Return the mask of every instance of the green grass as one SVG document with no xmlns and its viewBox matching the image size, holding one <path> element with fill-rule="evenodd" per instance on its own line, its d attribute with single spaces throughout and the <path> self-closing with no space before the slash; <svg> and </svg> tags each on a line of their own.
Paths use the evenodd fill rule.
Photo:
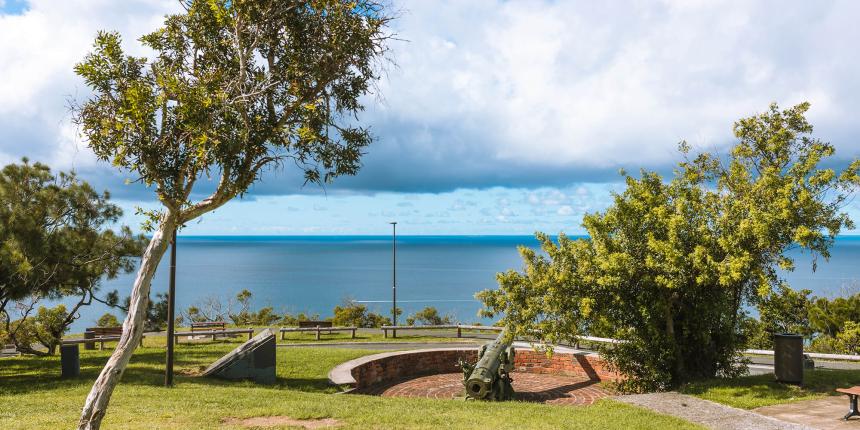
<svg viewBox="0 0 860 430">
<path fill-rule="evenodd" d="M 113 397 L 103 429 L 162 429 L 237 428 L 222 424 L 225 418 L 282 415 L 300 419 L 330 417 L 342 421 L 345 429 L 385 429 L 394 428 L 417 429 L 458 428 L 526 429 L 565 428 L 594 429 L 699 428 L 689 423 L 609 400 L 603 400 L 590 407 L 566 407 L 516 402 L 494 403 L 423 399 L 385 398 L 370 396 L 329 394 L 338 390 L 328 385 L 326 375 L 332 367 L 344 361 L 374 352 L 369 350 L 321 348 L 278 348 L 278 383 L 272 386 L 259 386 L 249 382 L 234 383 L 190 376 L 236 346 L 240 340 L 178 345 L 176 366 L 178 374 L 174 388 L 162 388 L 164 352 L 162 344 L 155 339 L 148 339 L 146 347 L 138 349 Z M 59 357 L 38 358 L 24 357 L 0 359 L 0 429 L 36 429 L 73 428 L 91 384 L 110 352 L 81 350 L 82 377 L 71 380 L 59 379 Z"/>
<path fill-rule="evenodd" d="M 686 385 L 681 391 L 705 399 L 743 409 L 753 409 L 759 407 L 819 398 L 831 395 L 837 395 L 834 388 L 860 385 L 860 370 L 838 370 L 817 369 L 805 371 L 804 376 L 804 384 L 799 386 L 777 383 L 772 374 L 750 376 L 733 379 L 716 379 Z"/>
<path fill-rule="evenodd" d="M 334 332 L 330 334 L 322 333 L 319 341 L 316 340 L 315 333 L 309 332 L 290 332 L 286 333 L 285 340 L 281 340 L 280 334 L 276 332 L 277 334 L 279 343 L 308 343 L 331 342 L 379 342 L 394 343 L 417 342 L 486 342 L 482 339 L 468 339 L 452 337 L 426 336 L 428 335 L 398 333 L 397 339 L 390 337 L 385 338 L 382 333 L 377 333 L 357 332 L 355 338 L 353 339 L 350 332 Z"/>
</svg>

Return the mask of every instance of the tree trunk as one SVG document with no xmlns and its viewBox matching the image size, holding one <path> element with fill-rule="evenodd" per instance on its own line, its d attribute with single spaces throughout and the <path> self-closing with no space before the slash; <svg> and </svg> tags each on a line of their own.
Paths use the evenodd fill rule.
<svg viewBox="0 0 860 430">
<path fill-rule="evenodd" d="M 152 279 L 159 263 L 166 251 L 172 234 L 176 227 L 175 215 L 168 212 L 162 219 L 142 257 L 140 266 L 133 286 L 128 313 L 123 324 L 123 332 L 116 348 L 95 382 L 86 400 L 78 426 L 78 430 L 98 430 L 105 415 L 112 392 L 118 383 L 134 351 L 142 338 Z"/>
</svg>

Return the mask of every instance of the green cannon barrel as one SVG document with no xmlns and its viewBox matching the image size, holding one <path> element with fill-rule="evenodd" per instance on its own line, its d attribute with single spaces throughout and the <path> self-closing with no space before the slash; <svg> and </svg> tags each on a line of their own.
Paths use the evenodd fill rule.
<svg viewBox="0 0 860 430">
<path fill-rule="evenodd" d="M 467 397 L 474 399 L 487 400 L 506 400 L 512 398 L 513 391 L 509 374 L 512 369 L 514 360 L 514 349 L 509 342 L 504 341 L 505 334 L 501 333 L 492 343 L 483 346 L 479 354 L 479 359 L 475 365 L 464 369 L 464 381 Z"/>
</svg>

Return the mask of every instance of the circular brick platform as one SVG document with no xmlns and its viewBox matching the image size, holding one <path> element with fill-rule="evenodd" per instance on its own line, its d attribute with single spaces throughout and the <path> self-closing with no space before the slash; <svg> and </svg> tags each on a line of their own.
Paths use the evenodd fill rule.
<svg viewBox="0 0 860 430">
<path fill-rule="evenodd" d="M 512 374 L 514 388 L 517 400 L 562 405 L 590 405 L 598 399 L 611 395 L 599 386 L 597 382 L 583 377 L 559 376 L 555 375 L 524 373 L 517 372 Z M 427 398 L 450 399 L 464 396 L 463 379 L 462 373 L 445 373 L 402 380 L 391 383 L 382 384 L 357 390 L 356 393 L 396 397 L 422 397 Z"/>
</svg>

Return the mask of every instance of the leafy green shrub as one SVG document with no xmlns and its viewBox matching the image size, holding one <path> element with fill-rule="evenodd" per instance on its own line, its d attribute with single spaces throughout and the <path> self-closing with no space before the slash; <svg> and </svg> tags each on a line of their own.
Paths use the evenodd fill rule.
<svg viewBox="0 0 860 430">
<path fill-rule="evenodd" d="M 642 171 L 638 178 L 623 172 L 626 188 L 614 196 L 613 204 L 603 212 L 587 214 L 582 221 L 588 237 L 574 240 L 560 233 L 556 242 L 544 233 L 537 234 L 543 253 L 521 246 L 525 269 L 498 274 L 499 289 L 482 291 L 477 297 L 484 302 L 484 316 L 501 315 L 509 336 L 532 337 L 548 345 L 576 341 L 577 337 L 600 331 L 625 343 L 604 350 L 604 357 L 628 378 L 620 388 L 635 391 L 671 389 L 691 380 L 737 375 L 746 368 L 738 359 L 748 340 L 747 307 L 767 302 L 775 312 L 765 316 L 764 331 L 801 329 L 805 313 L 795 320 L 785 313 L 806 306 L 804 294 L 784 290 L 780 270 L 794 270 L 794 261 L 786 252 L 796 247 L 826 259 L 839 231 L 855 226 L 842 209 L 860 183 L 860 160 L 853 160 L 843 172 L 819 166 L 834 154 L 834 146 L 811 136 L 812 127 L 805 118 L 808 102 L 783 110 L 772 104 L 768 111 L 736 122 L 733 129 L 738 141 L 728 157 L 707 153 L 695 155 L 684 141 L 679 148 L 683 158 L 668 181 L 656 172 Z"/>
<path fill-rule="evenodd" d="M 48 308 L 44 306 L 39 307 L 35 316 L 28 316 L 8 323 L 5 332 L 6 341 L 15 344 L 17 349 L 23 353 L 37 355 L 53 355 L 63 336 L 67 331 L 72 320 L 64 305 L 59 305 L 53 308 Z M 40 344 L 47 352 L 37 349 Z"/>
<path fill-rule="evenodd" d="M 359 304 L 352 300 L 348 300 L 341 306 L 336 306 L 334 309 L 333 325 L 338 326 L 369 327 L 380 327 L 390 322 L 389 319 L 373 312 L 368 312 L 367 307 Z"/>
<path fill-rule="evenodd" d="M 116 316 L 110 313 L 106 313 L 100 317 L 97 321 L 96 327 L 115 327 L 120 326 L 120 322 L 118 320 Z"/>
<path fill-rule="evenodd" d="M 853 321 L 846 321 L 844 328 L 836 337 L 836 340 L 842 352 L 849 354 L 860 354 L 860 323 Z"/>
<path fill-rule="evenodd" d="M 406 321 L 408 325 L 434 325 L 447 325 L 452 324 L 452 318 L 447 315 L 441 316 L 435 307 L 425 307 L 425 308 L 408 317 Z"/>
</svg>

